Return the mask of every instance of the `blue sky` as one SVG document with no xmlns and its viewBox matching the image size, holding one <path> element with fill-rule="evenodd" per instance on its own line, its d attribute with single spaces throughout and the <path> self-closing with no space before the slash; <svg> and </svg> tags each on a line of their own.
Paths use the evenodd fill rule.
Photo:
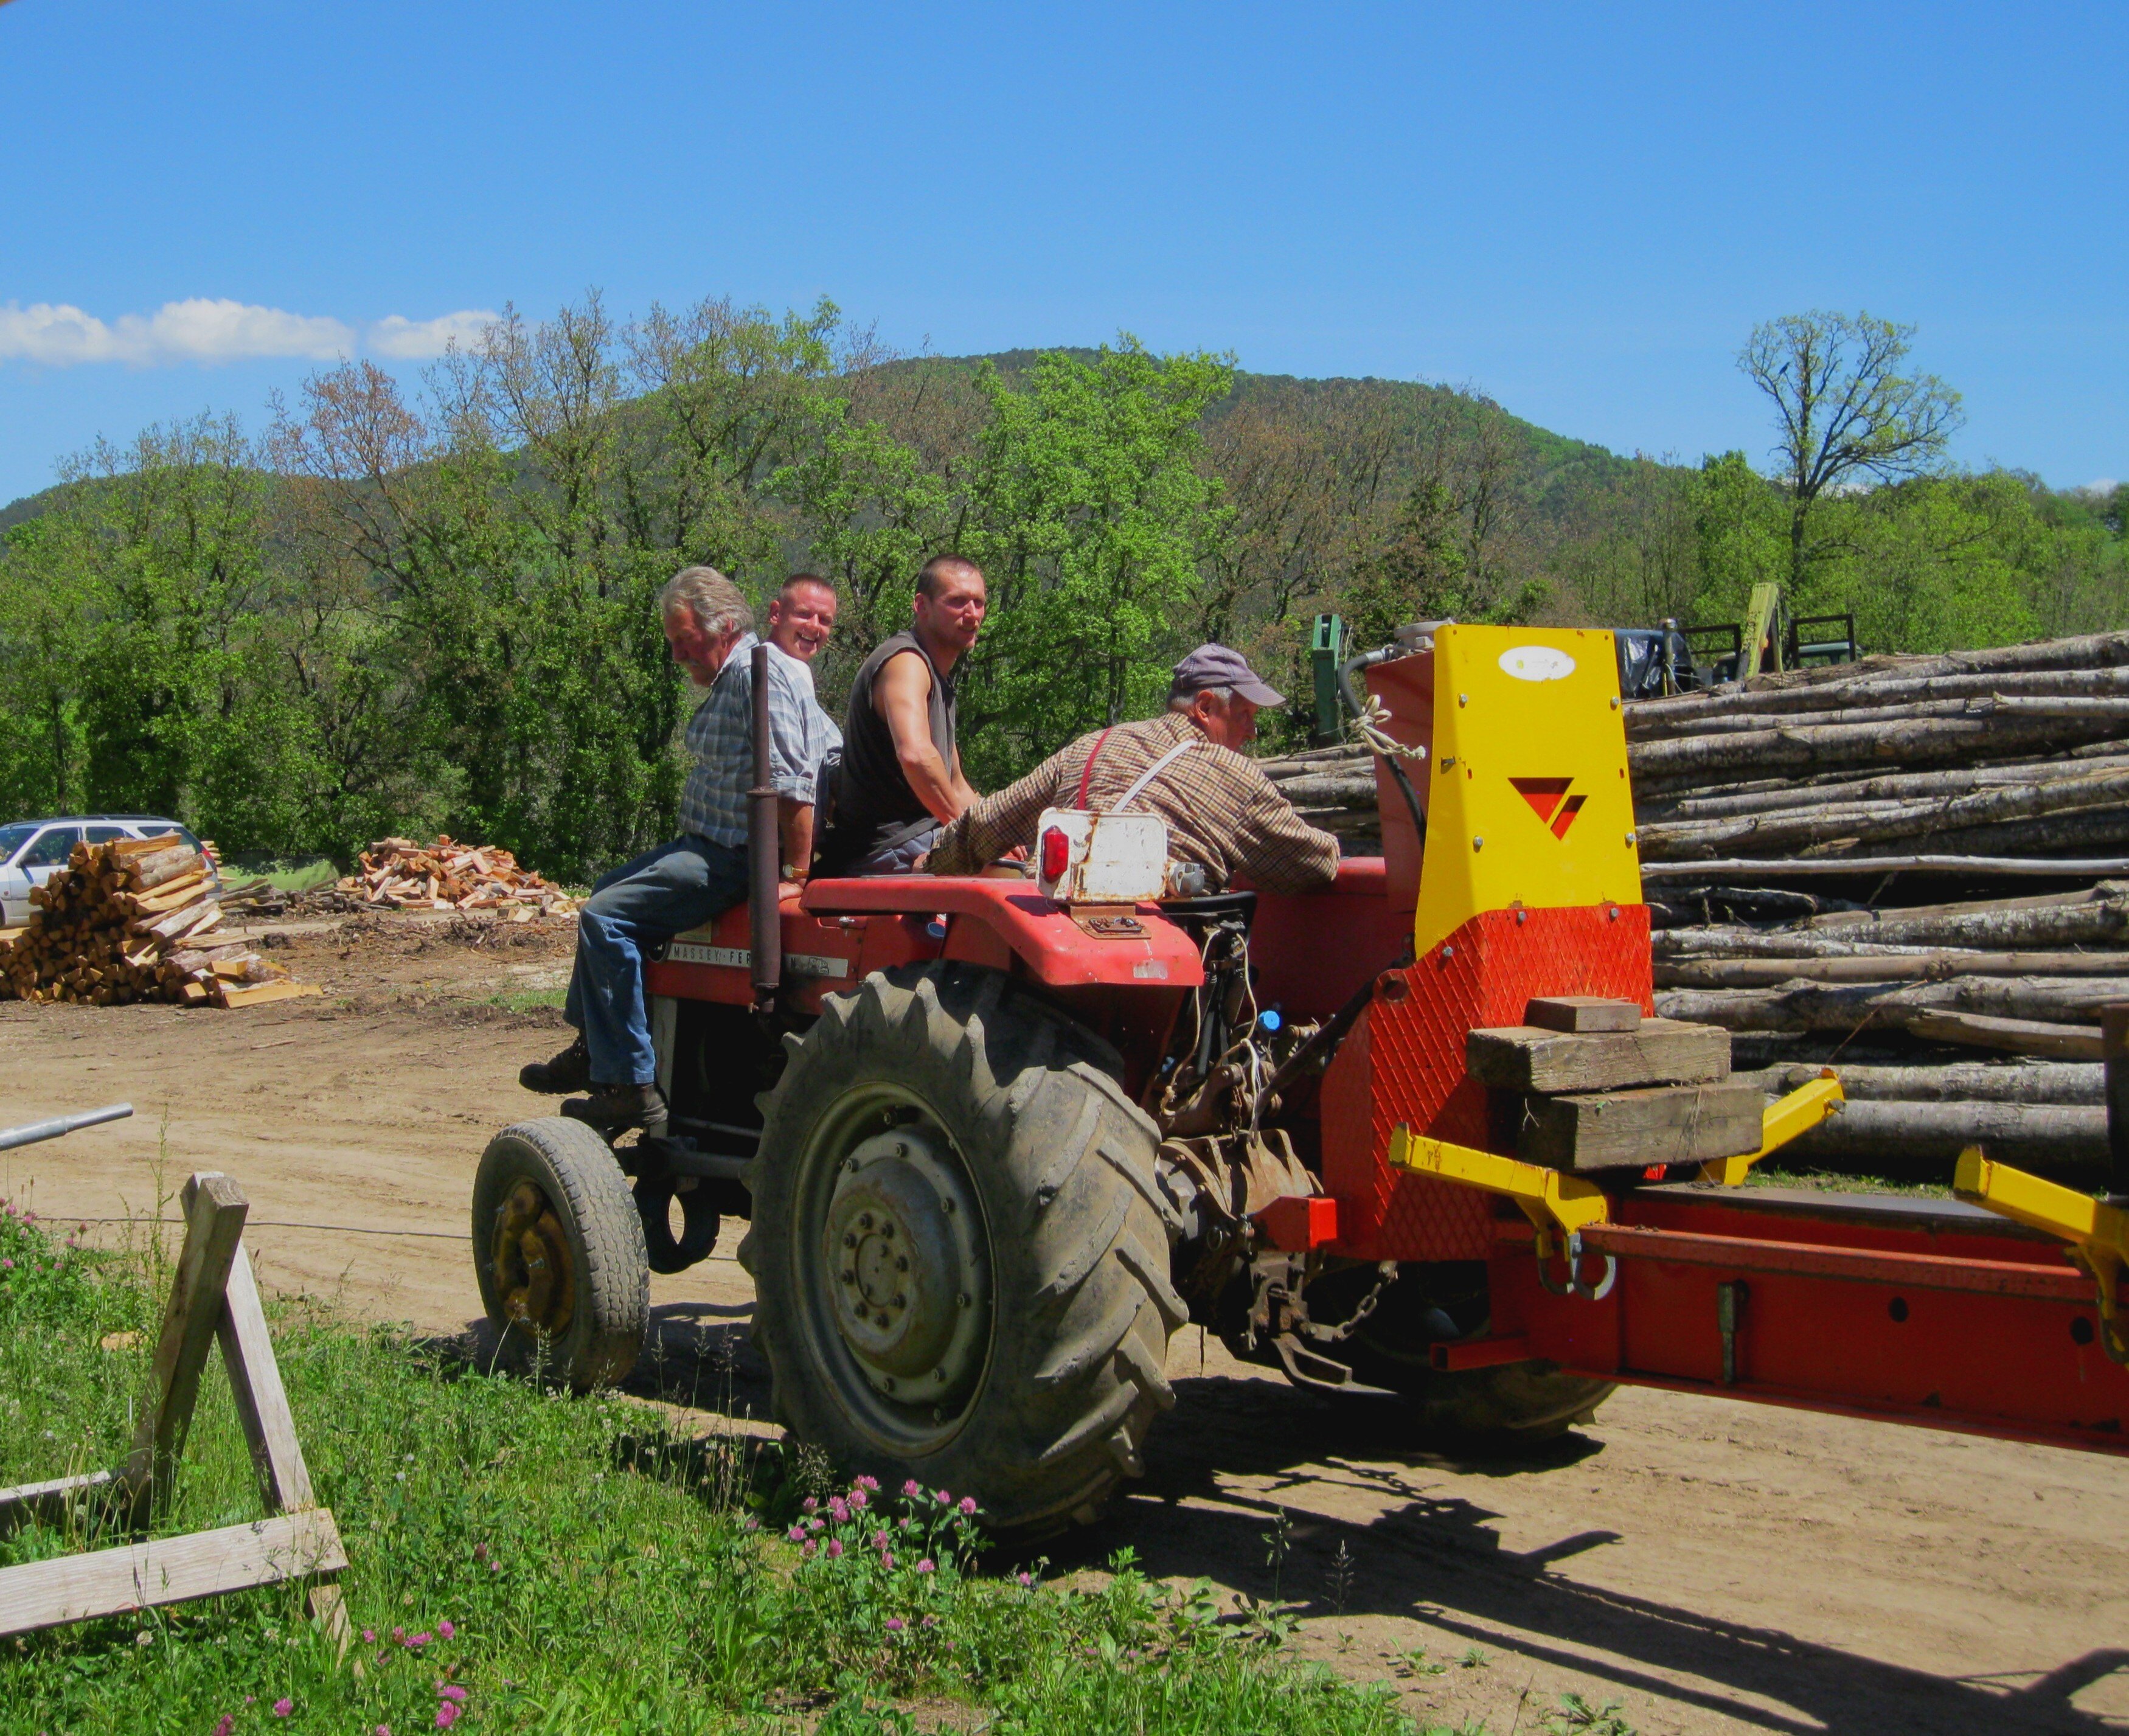
<svg viewBox="0 0 2129 1736">
<path fill-rule="evenodd" d="M 1136 334 L 1156 348 L 1230 350 L 1250 369 L 1469 383 L 1541 425 L 1627 451 L 1765 450 L 1766 415 L 1732 359 L 1755 321 L 1816 306 L 1867 311 L 1918 326 L 1916 361 L 1966 394 L 1961 460 L 2035 469 L 2057 487 L 2129 476 L 2128 7 L 2089 6 L 879 7 L 171 4 L 15 0 L 0 6 L 0 502 L 48 484 L 61 453 L 210 407 L 262 424 L 267 397 L 343 350 L 413 371 L 457 316 L 515 305 L 536 316 L 598 285 L 617 312 L 720 293 L 780 308 L 828 295 L 894 347 L 955 354 Z"/>
</svg>

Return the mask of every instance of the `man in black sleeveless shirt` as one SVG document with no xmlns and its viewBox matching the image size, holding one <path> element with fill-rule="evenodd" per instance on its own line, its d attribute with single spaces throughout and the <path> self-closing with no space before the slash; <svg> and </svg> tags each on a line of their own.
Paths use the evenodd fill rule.
<svg viewBox="0 0 2129 1736">
<path fill-rule="evenodd" d="M 860 667 L 850 689 L 834 820 L 822 843 L 817 874 L 849 876 L 910 872 L 928 850 L 939 827 L 955 819 L 977 799 L 962 773 L 955 739 L 955 671 L 980 630 L 988 601 L 981 569 L 963 557 L 943 554 L 926 563 L 917 580 L 912 628 L 883 641 Z"/>
</svg>

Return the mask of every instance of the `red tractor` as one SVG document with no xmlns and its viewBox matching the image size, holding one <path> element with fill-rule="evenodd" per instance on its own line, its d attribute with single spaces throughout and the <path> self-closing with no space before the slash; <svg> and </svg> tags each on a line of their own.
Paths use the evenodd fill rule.
<svg viewBox="0 0 2129 1736">
<path fill-rule="evenodd" d="M 1403 1394 L 1421 1430 L 1541 1439 L 1587 1418 L 1619 1381 L 1695 1389 L 2123 1452 L 2129 1396 L 2113 1298 L 2125 1229 L 2112 1207 L 1969 1156 L 1960 1175 L 1974 1204 L 1738 1189 L 1752 1162 L 1841 1106 L 1831 1076 L 1772 1106 L 1729 1080 L 1727 1035 L 1650 1017 L 1650 959 L 1610 635 L 1450 625 L 1364 660 L 1380 727 L 1384 856 L 1350 860 L 1323 892 L 1174 897 L 1158 823 L 1133 816 L 1045 816 L 1028 864 L 978 877 L 817 880 L 778 906 L 770 863 L 750 907 L 672 942 L 647 970 L 668 1131 L 617 1144 L 566 1118 L 517 1123 L 488 1144 L 474 1188 L 473 1237 L 482 1297 L 509 1359 L 586 1389 L 627 1373 L 645 1331 L 648 1271 L 678 1272 L 708 1254 L 723 1217 L 740 1216 L 779 1419 L 843 1464 L 976 1494 L 1001 1529 L 1026 1534 L 1088 1519 L 1125 1477 L 1172 1391 L 1164 1371 L 1169 1336 L 1188 1320 L 1304 1386 Z"/>
</svg>

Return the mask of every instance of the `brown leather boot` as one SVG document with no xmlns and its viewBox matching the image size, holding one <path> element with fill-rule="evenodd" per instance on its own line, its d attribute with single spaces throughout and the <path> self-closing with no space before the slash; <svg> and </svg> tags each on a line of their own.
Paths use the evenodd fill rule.
<svg viewBox="0 0 2129 1736">
<path fill-rule="evenodd" d="M 523 1088 L 544 1095 L 563 1095 L 586 1089 L 591 1083 L 588 1052 L 584 1038 L 580 1033 L 569 1047 L 546 1062 L 529 1063 L 520 1071 L 520 1083 Z"/>
<path fill-rule="evenodd" d="M 668 1107 L 656 1084 L 593 1084 L 588 1096 L 572 1098 L 562 1105 L 562 1113 L 611 1134 L 638 1126 L 651 1137 L 662 1139 L 667 1129 Z"/>
</svg>

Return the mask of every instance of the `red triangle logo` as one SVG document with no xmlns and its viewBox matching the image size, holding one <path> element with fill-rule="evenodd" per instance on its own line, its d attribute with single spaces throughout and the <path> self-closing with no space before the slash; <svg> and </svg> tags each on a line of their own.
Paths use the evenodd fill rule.
<svg viewBox="0 0 2129 1736">
<path fill-rule="evenodd" d="M 1573 778 L 1512 778 L 1508 781 L 1557 838 L 1564 838 L 1588 798 L 1581 795 L 1568 796 Z"/>
</svg>

